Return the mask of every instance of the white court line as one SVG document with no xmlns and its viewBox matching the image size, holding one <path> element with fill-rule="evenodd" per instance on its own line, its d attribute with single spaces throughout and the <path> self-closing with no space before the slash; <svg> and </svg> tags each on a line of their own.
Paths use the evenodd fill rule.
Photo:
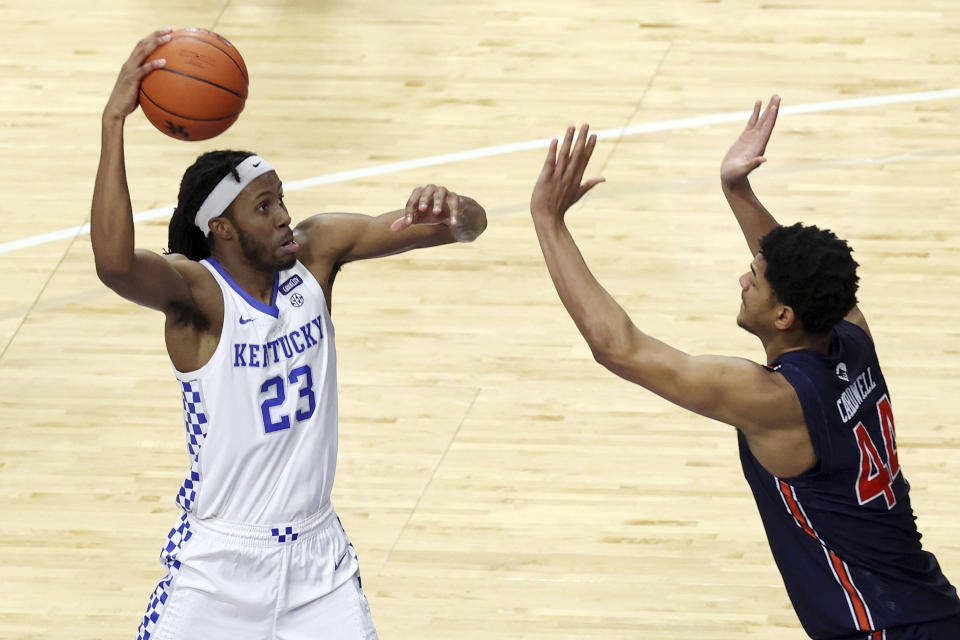
<svg viewBox="0 0 960 640">
<path fill-rule="evenodd" d="M 326 184 L 336 183 L 419 168 L 427 167 L 547 147 L 552 138 L 539 139 L 462 151 L 313 177 L 285 183 L 284 190 L 288 192 Z M 779 113 L 784 115 L 812 113 L 956 98 L 960 98 L 960 88 L 829 101 L 782 107 Z M 595 131 L 598 139 L 613 138 L 655 132 L 681 129 L 730 122 L 744 122 L 752 112 L 747 110 L 648 123 Z M 79 226 L 29 237 L 0 244 L 0 254 L 89 233 L 90 224 Z M 172 206 L 138 212 L 133 217 L 136 222 L 170 216 L 173 210 Z"/>
</svg>

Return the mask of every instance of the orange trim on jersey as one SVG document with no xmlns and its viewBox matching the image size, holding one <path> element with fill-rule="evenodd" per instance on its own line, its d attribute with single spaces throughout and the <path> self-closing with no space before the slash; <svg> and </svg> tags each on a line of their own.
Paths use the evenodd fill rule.
<svg viewBox="0 0 960 640">
<path fill-rule="evenodd" d="M 844 589 L 847 593 L 854 607 L 857 620 L 861 630 L 866 631 L 870 631 L 870 625 L 866 610 L 866 606 L 854 587 L 846 568 L 838 556 L 832 551 L 828 550 L 829 556 Z"/>
<path fill-rule="evenodd" d="M 867 606 L 853 585 L 852 578 L 843 562 L 833 551 L 829 550 L 813 529 L 795 498 L 789 484 L 777 478 L 778 487 L 790 512 L 803 531 L 818 541 L 827 553 L 831 563 L 842 587 L 847 594 L 852 605 L 854 614 L 861 631 L 871 631 L 871 626 L 867 612 Z M 870 640 L 882 640 L 882 630 L 870 634 Z"/>
<path fill-rule="evenodd" d="M 782 480 L 778 480 L 778 485 L 783 497 L 786 502 L 791 513 L 796 521 L 807 534 L 819 541 L 819 538 L 802 512 L 793 496 L 790 486 Z"/>
</svg>

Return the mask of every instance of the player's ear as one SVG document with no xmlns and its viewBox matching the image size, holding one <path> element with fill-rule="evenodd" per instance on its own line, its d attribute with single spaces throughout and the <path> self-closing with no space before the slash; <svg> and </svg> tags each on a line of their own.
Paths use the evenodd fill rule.
<svg viewBox="0 0 960 640">
<path fill-rule="evenodd" d="M 232 239 L 234 231 L 231 221 L 226 216 L 218 216 L 210 220 L 209 225 L 211 233 L 218 239 L 227 240 Z"/>
<path fill-rule="evenodd" d="M 779 330 L 785 331 L 791 329 L 797 321 L 793 308 L 787 305 L 781 305 L 775 321 L 775 327 Z"/>
</svg>

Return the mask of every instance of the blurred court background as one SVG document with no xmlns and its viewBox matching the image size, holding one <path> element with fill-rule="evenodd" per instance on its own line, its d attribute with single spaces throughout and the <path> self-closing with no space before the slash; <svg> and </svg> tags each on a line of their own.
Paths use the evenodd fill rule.
<svg viewBox="0 0 960 640">
<path fill-rule="evenodd" d="M 150 593 L 163 574 L 157 553 L 177 515 L 173 498 L 188 467 L 180 398 L 162 342 L 162 315 L 121 300 L 95 277 L 86 223 L 99 152 L 100 114 L 123 61 L 140 38 L 163 25 L 213 28 L 238 46 L 251 73 L 250 98 L 238 123 L 216 140 L 188 144 L 165 137 L 134 112 L 126 127 L 127 168 L 135 212 L 173 205 L 182 171 L 203 151 L 221 147 L 254 150 L 278 166 L 294 221 L 323 210 L 378 213 L 403 206 L 412 187 L 433 181 L 474 197 L 489 211 L 489 230 L 474 244 L 428 250 L 345 267 L 334 288 L 339 363 L 342 443 L 334 501 L 360 556 L 364 586 L 382 639 L 804 638 L 769 553 L 752 498 L 739 470 L 733 429 L 686 413 L 598 367 L 555 296 L 526 209 L 546 144 L 510 146 L 560 135 L 568 124 L 585 122 L 604 132 L 590 171 L 608 179 L 568 216 L 589 265 L 642 329 L 690 352 L 764 357 L 757 341 L 735 327 L 740 276 L 751 258 L 719 189 L 718 166 L 755 99 L 781 93 L 784 107 L 754 189 L 780 221 L 825 225 L 851 241 L 861 266 L 861 306 L 872 327 L 894 402 L 901 459 L 925 542 L 954 583 L 960 582 L 960 420 L 952 403 L 960 393 L 960 230 L 960 141 L 960 14 L 948 0 L 638 1 L 393 2 L 330 0 L 128 1 L 0 0 L 5 33 L 0 58 L 0 519 L 0 639 L 133 638 Z M 137 224 L 137 245 L 159 251 L 166 247 L 166 217 L 153 215 Z"/>
</svg>

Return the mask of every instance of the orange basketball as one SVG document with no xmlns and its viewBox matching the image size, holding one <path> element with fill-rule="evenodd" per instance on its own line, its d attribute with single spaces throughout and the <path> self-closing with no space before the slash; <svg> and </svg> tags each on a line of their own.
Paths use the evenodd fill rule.
<svg viewBox="0 0 960 640">
<path fill-rule="evenodd" d="M 211 31 L 198 28 L 189 28 L 172 32 L 170 41 L 160 46 L 146 60 L 166 59 L 165 66 L 151 72 L 142 81 L 140 91 L 140 106 L 149 121 L 162 132 L 177 139 L 192 141 L 205 140 L 220 134 L 234 123 L 243 109 L 248 93 L 248 76 L 244 61 L 235 47 L 226 39 Z"/>
</svg>

